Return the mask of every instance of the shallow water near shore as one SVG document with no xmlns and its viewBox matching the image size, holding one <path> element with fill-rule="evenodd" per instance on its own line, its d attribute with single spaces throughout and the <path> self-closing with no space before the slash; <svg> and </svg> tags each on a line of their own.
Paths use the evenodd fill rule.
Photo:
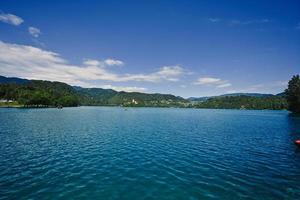
<svg viewBox="0 0 300 200">
<path fill-rule="evenodd" d="M 163 108 L 134 108 L 106 107 L 78 107 L 59 109 L 0 109 L 0 199 L 231 199 L 300 199 L 300 151 L 293 143 L 295 139 L 300 138 L 300 118 L 290 116 L 287 111 L 261 111 Z"/>
</svg>

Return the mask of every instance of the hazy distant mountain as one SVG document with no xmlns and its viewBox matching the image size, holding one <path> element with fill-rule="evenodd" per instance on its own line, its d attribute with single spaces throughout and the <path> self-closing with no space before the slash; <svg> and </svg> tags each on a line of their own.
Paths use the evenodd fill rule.
<svg viewBox="0 0 300 200">
<path fill-rule="evenodd" d="M 257 97 L 268 97 L 273 96 L 273 94 L 269 94 L 257 93 L 228 93 L 230 94 L 225 94 L 217 96 L 200 97 L 192 97 L 188 98 L 188 100 L 193 101 L 205 101 L 211 98 L 224 97 L 233 97 L 240 96 Z"/>
<path fill-rule="evenodd" d="M 285 96 L 285 92 L 280 93 L 276 94 L 276 96 L 279 96 L 284 97 Z"/>
<path fill-rule="evenodd" d="M 273 94 L 256 93 L 228 93 L 230 94 L 219 95 L 222 96 L 243 96 L 258 97 L 262 97 L 273 96 Z"/>
<path fill-rule="evenodd" d="M 30 80 L 19 78 L 12 77 L 8 77 L 0 76 L 0 84 L 10 84 L 14 83 L 17 84 L 22 84 L 30 82 Z"/>
<path fill-rule="evenodd" d="M 212 96 L 210 97 L 191 97 L 187 98 L 187 100 L 192 101 L 206 101 L 208 99 L 214 97 Z"/>
</svg>

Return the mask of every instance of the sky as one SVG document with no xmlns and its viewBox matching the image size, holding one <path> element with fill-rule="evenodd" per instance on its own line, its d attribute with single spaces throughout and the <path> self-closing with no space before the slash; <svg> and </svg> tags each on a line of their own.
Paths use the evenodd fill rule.
<svg viewBox="0 0 300 200">
<path fill-rule="evenodd" d="M 188 97 L 211 96 L 235 92 L 280 93 L 285 89 L 288 81 L 293 75 L 300 73 L 300 0 L 282 0 L 258 0 L 232 1 L 209 0 L 195 1 L 190 0 L 132 1 L 94 1 L 90 0 L 62 1 L 23 1 L 7 0 L 0 2 L 0 75 L 11 77 L 16 77 L 64 82 L 75 86 L 109 88 L 121 91 L 136 91 L 150 93 L 165 93 Z"/>
</svg>

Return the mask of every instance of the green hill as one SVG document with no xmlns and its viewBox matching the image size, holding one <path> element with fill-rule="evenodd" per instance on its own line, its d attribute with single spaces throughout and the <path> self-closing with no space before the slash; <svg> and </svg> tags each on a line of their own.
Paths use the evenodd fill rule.
<svg viewBox="0 0 300 200">
<path fill-rule="evenodd" d="M 274 109 L 272 110 L 286 109 L 287 107 L 287 103 L 285 98 L 281 96 L 271 95 L 273 96 L 248 96 L 243 95 L 239 96 L 222 96 L 210 98 L 208 100 L 204 101 L 194 104 L 194 107 L 201 108 L 213 108 L 232 109 Z"/>
<path fill-rule="evenodd" d="M 183 107 L 206 108 L 244 109 L 287 109 L 287 103 L 283 92 L 277 95 L 250 93 L 242 93 L 230 94 L 213 97 L 191 98 L 187 100 L 183 98 L 169 94 L 152 94 L 136 92 L 119 92 L 111 89 L 91 88 L 85 88 L 74 86 L 59 82 L 44 81 L 38 80 L 30 80 L 15 78 L 8 78 L 1 76 L 0 79 L 0 98 L 3 101 L 8 100 L 12 100 L 12 105 L 16 105 L 32 107 L 72 106 L 87 105 L 104 106 L 108 106 L 155 107 Z M 8 104 L 4 102 L 4 106 Z"/>
<path fill-rule="evenodd" d="M 230 94 L 225 94 L 217 96 L 198 97 L 192 97 L 188 98 L 188 100 L 196 102 L 198 101 L 202 102 L 212 98 L 221 97 L 235 97 L 240 96 L 257 97 L 269 97 L 274 95 L 270 94 L 254 93 L 228 93 Z M 282 94 L 284 93 L 279 93 Z"/>
<path fill-rule="evenodd" d="M 184 106 L 188 101 L 180 97 L 177 97 L 173 95 L 167 94 L 151 94 L 135 92 L 123 92 L 125 91 L 118 92 L 110 89 L 92 88 L 88 88 L 74 87 L 81 99 L 81 105 L 111 105 L 134 106 L 138 106 L 159 107 L 182 106 Z"/>
<path fill-rule="evenodd" d="M 26 106 L 60 106 L 58 105 L 67 106 L 90 105 L 94 105 L 133 106 L 139 106 L 162 107 L 170 107 L 174 106 L 179 107 L 185 106 L 189 102 L 181 97 L 168 94 L 150 94 L 134 92 L 119 92 L 109 89 L 74 87 L 64 83 L 36 80 L 27 80 L 23 82 L 14 82 L 5 77 L 0 80 L 0 99 L 4 99 L 16 101 L 20 104 Z"/>
<path fill-rule="evenodd" d="M 21 84 L 13 83 L 5 83 L 0 84 L 0 99 L 4 99 L 16 101 L 20 104 L 26 106 L 56 106 L 60 105 L 65 106 L 76 106 L 80 104 L 79 97 L 73 87 L 68 85 L 64 83 L 56 82 L 44 81 L 36 80 L 32 80 Z"/>
</svg>

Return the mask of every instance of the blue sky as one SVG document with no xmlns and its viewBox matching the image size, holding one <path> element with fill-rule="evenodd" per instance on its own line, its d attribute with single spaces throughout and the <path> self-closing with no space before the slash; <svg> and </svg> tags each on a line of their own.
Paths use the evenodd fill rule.
<svg viewBox="0 0 300 200">
<path fill-rule="evenodd" d="M 0 74 L 7 76 L 16 76 L 25 78 L 61 81 L 86 87 L 95 87 L 112 88 L 118 90 L 169 93 L 185 97 L 194 96 L 206 96 L 237 92 L 248 92 L 277 93 L 282 92 L 291 76 L 300 73 L 300 1 L 268 1 L 167 1 L 27 1 L 0 1 Z"/>
</svg>

